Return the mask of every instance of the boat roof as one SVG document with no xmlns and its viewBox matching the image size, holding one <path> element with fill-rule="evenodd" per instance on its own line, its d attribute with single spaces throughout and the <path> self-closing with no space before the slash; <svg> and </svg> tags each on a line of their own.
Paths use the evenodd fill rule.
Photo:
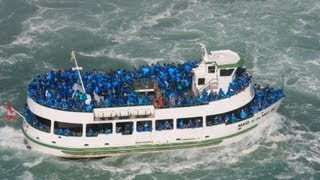
<svg viewBox="0 0 320 180">
<path fill-rule="evenodd" d="M 217 64 L 218 68 L 227 68 L 240 67 L 244 65 L 244 60 L 242 60 L 238 54 L 230 50 L 221 50 L 217 51 L 210 51 L 208 54 L 208 61 L 209 63 L 213 63 L 213 62 Z"/>
</svg>

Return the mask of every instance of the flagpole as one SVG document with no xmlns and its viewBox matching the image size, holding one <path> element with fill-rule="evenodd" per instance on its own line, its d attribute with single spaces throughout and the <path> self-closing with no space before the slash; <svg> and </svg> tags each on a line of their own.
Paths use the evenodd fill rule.
<svg viewBox="0 0 320 180">
<path fill-rule="evenodd" d="M 18 111 L 13 108 L 10 104 L 6 103 L 5 102 L 6 108 L 8 111 L 8 112 L 13 111 L 26 121 L 26 118 Z"/>
<path fill-rule="evenodd" d="M 71 69 L 76 70 L 77 70 L 78 74 L 81 84 L 82 88 L 84 93 L 86 94 L 85 87 L 84 89 L 84 85 L 81 75 L 80 70 L 82 70 L 82 67 L 79 67 L 77 61 L 74 51 L 72 51 L 71 54 L 71 58 L 74 59 L 75 65 L 76 67 Z"/>
<path fill-rule="evenodd" d="M 26 121 L 26 119 L 23 115 L 13 108 L 12 108 L 15 113 L 17 114 Z"/>
</svg>

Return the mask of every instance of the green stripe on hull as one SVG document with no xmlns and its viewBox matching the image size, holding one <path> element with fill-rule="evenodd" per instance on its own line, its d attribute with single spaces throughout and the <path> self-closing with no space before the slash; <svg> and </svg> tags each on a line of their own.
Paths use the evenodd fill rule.
<svg viewBox="0 0 320 180">
<path fill-rule="evenodd" d="M 23 130 L 22 130 L 27 139 L 39 145 L 55 149 L 60 150 L 64 153 L 70 155 L 87 155 L 85 156 L 94 155 L 108 155 L 115 154 L 136 153 L 143 152 L 162 151 L 167 150 L 182 149 L 200 147 L 205 147 L 217 145 L 223 142 L 223 139 L 225 139 L 237 136 L 246 132 L 256 127 L 258 125 L 257 124 L 247 129 L 237 133 L 227 136 L 220 138 L 209 140 L 200 141 L 192 142 L 174 143 L 157 145 L 151 145 L 129 146 L 116 147 L 94 148 L 72 148 L 56 146 L 43 143 L 36 140 L 31 137 Z"/>
<path fill-rule="evenodd" d="M 221 139 L 215 139 L 215 140 L 204 142 L 203 141 L 190 143 L 184 144 L 186 143 L 176 143 L 157 145 L 149 145 L 128 147 L 124 148 L 125 147 L 110 148 L 106 148 L 102 150 L 92 150 L 72 151 L 62 151 L 63 153 L 75 155 L 95 155 L 114 154 L 129 153 L 148 152 L 161 151 L 179 149 L 184 149 L 196 147 L 205 147 L 207 146 L 220 144 L 223 140 Z"/>
</svg>

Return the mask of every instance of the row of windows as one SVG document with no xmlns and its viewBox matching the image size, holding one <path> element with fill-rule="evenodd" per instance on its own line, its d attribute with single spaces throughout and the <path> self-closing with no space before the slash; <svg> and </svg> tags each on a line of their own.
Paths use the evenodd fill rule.
<svg viewBox="0 0 320 180">
<path fill-rule="evenodd" d="M 159 131 L 171 130 L 175 128 L 174 127 L 173 119 L 165 119 L 161 120 L 156 120 L 154 128 L 151 120 L 143 121 L 138 121 L 136 127 L 135 131 L 140 132 L 150 132 L 154 130 Z M 69 123 L 59 122 L 54 122 L 54 134 L 66 136 L 82 136 L 82 132 L 83 126 L 82 124 Z M 91 137 L 98 136 L 98 134 L 111 134 L 114 132 L 112 123 L 101 123 L 97 124 L 86 124 L 86 136 Z M 187 118 L 177 119 L 177 128 L 180 129 L 195 128 L 199 128 L 203 126 L 203 117 L 196 117 L 194 118 Z M 116 122 L 115 133 L 120 133 L 124 135 L 130 134 L 134 131 L 133 126 L 133 122 Z M 43 124 L 44 128 L 36 128 L 38 129 L 50 133 L 51 125 L 51 121 L 47 119 L 41 118 L 36 119 Z"/>
<path fill-rule="evenodd" d="M 142 132 L 150 132 L 154 130 L 158 131 L 162 131 L 174 129 L 174 123 L 173 119 L 165 119 L 161 120 L 156 120 L 154 128 L 151 120 L 141 121 L 136 122 L 136 129 L 134 130 L 134 126 L 133 122 L 119 122 L 115 123 L 115 129 L 113 129 L 113 123 L 86 124 L 86 130 L 85 135 L 88 137 L 94 137 L 99 135 L 97 134 L 105 134 L 120 133 L 124 135 L 132 134 L 133 131 Z M 54 134 L 66 136 L 82 136 L 83 132 L 82 133 L 83 125 L 81 124 L 68 123 L 60 122 L 54 122 Z M 216 115 L 212 115 L 206 116 L 206 126 L 212 126 L 226 123 L 227 124 L 236 122 L 240 120 L 238 116 L 234 121 L 232 118 L 237 111 L 238 110 L 226 114 Z M 178 118 L 176 122 L 176 128 L 178 129 L 199 128 L 203 127 L 203 117 L 193 117 L 189 118 Z M 47 119 L 36 116 L 37 125 L 38 123 L 40 126 L 36 128 L 45 132 L 50 132 L 51 126 L 51 121 Z"/>
<path fill-rule="evenodd" d="M 82 124 L 75 124 L 67 123 L 55 122 L 54 129 L 54 134 L 68 136 L 82 136 Z M 101 124 L 87 124 L 86 127 L 86 136 L 89 137 L 95 137 L 99 135 L 100 134 L 112 134 L 113 132 L 113 128 L 112 123 L 105 123 Z M 116 125 L 115 131 L 116 133 L 120 133 L 124 135 L 131 135 L 134 130 L 133 127 L 133 122 L 117 122 Z M 167 119 L 163 120 L 157 120 L 155 124 L 155 129 L 158 131 L 169 130 L 173 129 L 173 119 Z M 152 122 L 151 120 L 147 121 L 138 121 L 137 124 L 136 129 L 135 131 L 140 132 L 149 132 L 153 131 L 153 127 Z"/>
</svg>

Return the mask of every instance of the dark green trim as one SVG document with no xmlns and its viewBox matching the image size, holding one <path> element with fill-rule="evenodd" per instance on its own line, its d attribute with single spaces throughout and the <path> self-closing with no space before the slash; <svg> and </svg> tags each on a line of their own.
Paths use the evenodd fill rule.
<svg viewBox="0 0 320 180">
<path fill-rule="evenodd" d="M 72 151 L 62 151 L 63 153 L 75 155 L 96 155 L 111 154 L 132 153 L 147 152 L 162 151 L 166 150 L 183 149 L 197 147 L 204 147 L 212 145 L 220 144 L 223 140 L 221 139 L 215 139 L 213 140 L 209 140 L 205 142 L 203 141 L 196 142 L 180 143 L 176 143 L 157 145 L 150 145 L 134 146 L 124 147 L 110 148 L 106 148 L 99 150 L 96 149 L 92 150 Z"/>
<path fill-rule="evenodd" d="M 57 149 L 62 151 L 63 153 L 71 155 L 104 155 L 129 153 L 150 152 L 154 151 L 158 151 L 178 149 L 182 149 L 200 147 L 204 147 L 216 145 L 222 143 L 224 138 L 225 139 L 230 138 L 244 133 L 256 127 L 258 125 L 254 125 L 254 126 L 240 132 L 227 136 L 220 138 L 209 140 L 200 141 L 192 142 L 174 143 L 157 145 L 150 145 L 130 146 L 116 147 L 94 148 L 70 148 L 51 145 L 40 142 L 36 140 L 31 137 L 23 130 L 22 130 L 27 139 L 39 145 L 45 146 L 45 147 Z"/>
<path fill-rule="evenodd" d="M 229 64 L 219 65 L 218 66 L 219 69 L 230 68 L 242 67 L 245 63 L 244 59 L 240 59 L 237 63 L 233 64 Z"/>
<path fill-rule="evenodd" d="M 256 128 L 258 125 L 258 124 L 255 125 L 249 128 L 242 131 L 236 133 L 228 136 L 222 137 L 222 139 L 225 139 L 237 136 L 251 130 L 252 129 Z"/>
</svg>

